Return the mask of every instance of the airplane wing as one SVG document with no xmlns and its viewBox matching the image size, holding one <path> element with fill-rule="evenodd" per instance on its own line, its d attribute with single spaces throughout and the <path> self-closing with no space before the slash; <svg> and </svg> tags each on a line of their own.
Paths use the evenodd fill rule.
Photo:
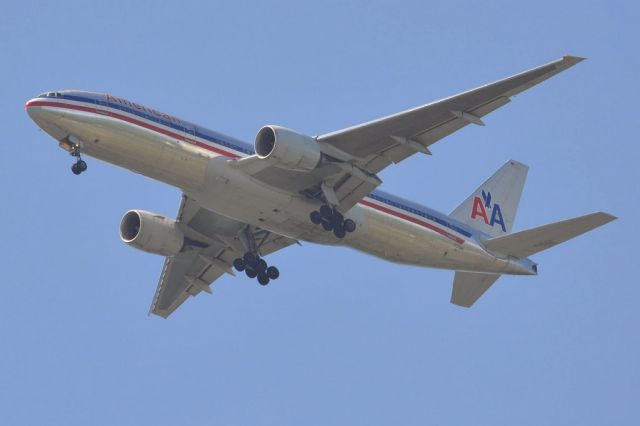
<svg viewBox="0 0 640 426">
<path fill-rule="evenodd" d="M 363 124 L 335 132 L 319 136 L 318 141 L 327 143 L 359 159 L 359 165 L 372 173 L 376 173 L 392 163 L 397 163 L 417 152 L 429 153 L 428 147 L 439 140 L 470 124 L 485 125 L 481 118 L 509 102 L 510 98 L 571 67 L 585 58 L 566 56 L 553 62 L 477 88 L 428 104 Z"/>
<path fill-rule="evenodd" d="M 578 57 L 566 56 L 560 59 L 530 70 L 466 92 L 373 121 L 315 137 L 323 152 L 334 160 L 311 172 L 294 172 L 274 167 L 259 167 L 259 159 L 250 157 L 236 161 L 255 178 L 278 188 L 315 197 L 335 205 L 344 213 L 382 182 L 376 174 L 393 163 L 397 163 L 418 152 L 430 155 L 429 146 L 469 124 L 484 125 L 482 117 L 508 103 L 510 98 L 567 69 L 584 59 Z"/>
<path fill-rule="evenodd" d="M 264 256 L 295 243 L 295 240 L 257 228 L 247 228 L 246 224 L 222 216 L 203 208 L 195 201 L 183 195 L 177 219 L 178 223 L 186 238 L 185 248 L 178 255 L 166 258 L 164 265 L 149 312 L 166 318 L 191 296 L 195 296 L 203 291 L 209 293 L 213 292 L 209 285 L 225 273 L 236 275 L 231 265 L 234 259 L 242 256 L 245 250 L 241 240 L 240 234 L 247 231 L 252 232 L 261 255 Z"/>
</svg>

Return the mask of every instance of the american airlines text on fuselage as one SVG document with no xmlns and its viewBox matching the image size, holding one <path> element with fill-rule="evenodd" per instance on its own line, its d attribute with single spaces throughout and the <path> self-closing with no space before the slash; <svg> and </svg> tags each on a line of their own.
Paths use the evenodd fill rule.
<svg viewBox="0 0 640 426">
<path fill-rule="evenodd" d="M 145 112 L 150 113 L 156 116 L 172 122 L 178 124 L 182 124 L 182 121 L 176 117 L 165 113 L 160 112 L 153 108 L 150 108 L 145 106 L 128 100 L 123 98 L 116 97 L 110 94 L 106 94 L 106 99 L 107 103 L 117 103 L 121 105 L 132 107 Z"/>
</svg>

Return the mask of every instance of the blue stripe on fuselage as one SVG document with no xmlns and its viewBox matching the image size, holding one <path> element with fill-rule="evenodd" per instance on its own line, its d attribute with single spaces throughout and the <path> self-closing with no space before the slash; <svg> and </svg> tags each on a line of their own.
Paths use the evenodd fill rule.
<svg viewBox="0 0 640 426">
<path fill-rule="evenodd" d="M 445 219 L 442 214 L 417 204 L 392 195 L 379 190 L 375 190 L 368 194 L 368 197 L 387 205 L 398 208 L 406 212 L 416 215 L 445 227 L 462 235 L 468 238 L 470 238 L 473 234 L 466 229 Z"/>
<path fill-rule="evenodd" d="M 147 112 L 143 110 L 112 102 L 107 102 L 107 95 L 88 92 L 66 92 L 56 92 L 57 96 L 50 96 L 59 99 L 64 99 L 92 104 L 94 106 L 105 106 L 132 114 L 182 132 L 193 133 L 197 137 L 218 145 L 249 155 L 254 155 L 254 150 L 252 146 L 224 135 L 182 120 L 178 124 Z M 371 199 L 421 217 L 458 233 L 468 238 L 472 237 L 473 233 L 461 223 L 456 223 L 447 216 L 426 207 L 392 195 L 376 189 L 368 195 Z M 40 96 L 47 98 L 48 96 Z"/>
<path fill-rule="evenodd" d="M 253 155 L 254 151 L 252 146 L 237 140 L 233 140 L 229 137 L 198 126 L 192 123 L 182 120 L 180 124 L 167 120 L 143 110 L 113 102 L 107 102 L 107 95 L 95 94 L 87 94 L 82 96 L 69 94 L 70 93 L 60 92 L 60 96 L 55 97 L 59 98 L 81 102 L 90 103 L 95 106 L 104 106 L 132 114 L 157 123 L 188 134 L 194 134 L 195 136 L 210 142 L 249 155 Z"/>
</svg>

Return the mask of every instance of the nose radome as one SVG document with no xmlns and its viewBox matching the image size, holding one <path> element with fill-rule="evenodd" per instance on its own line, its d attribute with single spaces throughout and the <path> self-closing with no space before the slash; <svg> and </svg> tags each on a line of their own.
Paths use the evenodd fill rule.
<svg viewBox="0 0 640 426">
<path fill-rule="evenodd" d="M 36 120 L 41 114 L 41 107 L 36 105 L 37 99 L 38 98 L 35 98 L 30 100 L 25 103 L 25 108 L 28 114 L 32 120 L 36 121 Z"/>
<path fill-rule="evenodd" d="M 39 98 L 33 98 L 25 103 L 25 108 L 28 115 L 35 123 L 40 128 L 51 136 L 56 140 L 62 140 L 69 134 L 65 129 L 61 127 L 58 119 L 60 118 L 59 114 L 52 110 L 45 104 L 43 104 L 43 99 Z"/>
</svg>

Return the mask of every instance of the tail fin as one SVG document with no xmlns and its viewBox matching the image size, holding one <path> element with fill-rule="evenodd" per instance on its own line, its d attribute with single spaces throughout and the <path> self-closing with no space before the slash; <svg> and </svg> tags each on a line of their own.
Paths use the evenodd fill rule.
<svg viewBox="0 0 640 426">
<path fill-rule="evenodd" d="M 449 216 L 493 237 L 507 234 L 511 231 L 528 171 L 528 166 L 514 160 L 510 160 L 454 210 Z"/>
<path fill-rule="evenodd" d="M 491 251 L 520 258 L 524 258 L 562 243 L 612 221 L 616 219 L 616 217 L 604 212 L 599 212 L 534 228 L 512 234 L 489 239 L 485 243 L 485 247 Z"/>
<path fill-rule="evenodd" d="M 486 249 L 498 253 L 519 258 L 524 258 L 562 243 L 614 220 L 617 218 L 605 212 L 598 212 L 587 215 L 534 228 L 512 234 L 496 237 L 485 241 Z M 477 273 L 457 271 L 455 275 L 451 299 L 451 303 L 465 307 L 471 307 L 501 275 L 497 274 Z"/>
</svg>

